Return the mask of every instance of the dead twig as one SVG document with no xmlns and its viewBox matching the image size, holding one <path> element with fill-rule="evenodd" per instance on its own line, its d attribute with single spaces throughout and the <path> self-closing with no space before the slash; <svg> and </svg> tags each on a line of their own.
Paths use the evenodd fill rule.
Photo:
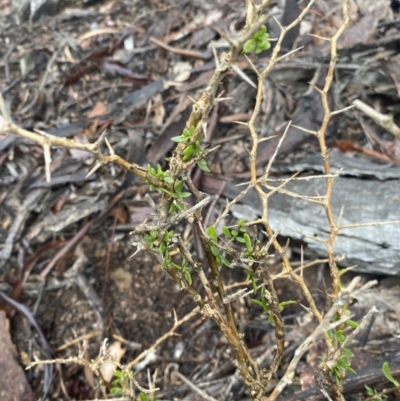
<svg viewBox="0 0 400 401">
<path fill-rule="evenodd" d="M 357 99 L 353 101 L 353 105 L 359 110 L 371 118 L 379 125 L 389 132 L 398 139 L 400 139 L 400 127 L 395 124 L 393 120 L 393 116 L 383 114 L 377 111 L 373 108 L 361 101 Z"/>
</svg>

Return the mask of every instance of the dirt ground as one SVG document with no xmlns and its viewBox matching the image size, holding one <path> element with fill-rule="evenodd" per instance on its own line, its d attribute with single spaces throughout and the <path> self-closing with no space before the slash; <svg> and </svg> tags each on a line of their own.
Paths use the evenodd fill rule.
<svg viewBox="0 0 400 401">
<path fill-rule="evenodd" d="M 44 359 L 76 357 L 85 345 L 82 357 L 89 361 L 97 356 L 104 339 L 120 343 L 125 350 L 121 363 L 129 363 L 173 327 L 175 319 L 185 318 L 197 305 L 171 281 L 156 260 L 143 251 L 135 254 L 134 238 L 129 234 L 137 224 L 152 218 L 152 210 L 144 198 L 148 187 L 117 166 L 104 166 L 88 177 L 95 159 L 82 150 L 53 149 L 51 183 L 46 183 L 42 148 L 14 135 L 1 135 L 0 144 L 0 292 L 20 304 L 1 303 L 0 319 L 5 329 L 0 331 L 0 371 L 13 371 L 23 388 L 14 398 L 6 398 L 11 392 L 0 393 L 4 400 L 37 400 L 46 392 L 48 400 L 91 400 L 104 398 L 92 373 L 78 364 L 56 364 L 52 370 L 41 365 L 22 371 L 35 358 Z M 213 48 L 220 52 L 228 48 L 220 33 L 235 34 L 244 24 L 243 1 L 110 0 L 64 1 L 49 1 L 35 14 L 16 8 L 16 2 L 0 0 L 0 88 L 14 121 L 26 130 L 39 130 L 85 143 L 94 141 L 105 130 L 115 152 L 140 165 L 163 163 L 173 147 L 172 137 L 181 134 L 193 101 L 207 83 L 215 66 Z M 393 115 L 395 123 L 400 123 L 400 1 L 350 1 L 350 26 L 341 44 L 341 57 L 331 97 L 335 109 L 346 107 L 357 95 L 383 113 Z M 147 389 L 150 376 L 157 372 L 157 400 L 199 400 L 206 399 L 173 372 L 177 371 L 216 400 L 250 400 L 248 392 L 237 371 L 232 350 L 215 324 L 195 314 L 138 366 L 136 380 Z M 266 98 L 274 101 L 264 103 L 259 124 L 262 136 L 277 134 L 287 121 L 301 116 L 309 130 L 318 119 L 318 109 L 300 108 L 318 68 L 327 66 L 329 54 L 322 39 L 304 34 L 308 31 L 318 36 L 331 36 L 340 24 L 340 1 L 316 1 L 300 31 L 292 30 L 285 44 L 287 49 L 304 46 L 299 52 L 287 58 L 266 86 Z M 354 320 L 361 319 L 373 304 L 381 311 L 370 328 L 352 344 L 354 369 L 361 374 L 350 379 L 346 400 L 366 400 L 365 386 L 372 382 L 377 390 L 388 385 L 382 380 L 375 383 L 370 377 L 381 378 L 382 361 L 389 361 L 394 377 L 400 376 L 400 310 L 398 277 L 374 273 L 361 273 L 363 283 L 376 278 L 379 284 L 364 298 L 353 305 Z M 220 89 L 233 101 L 219 104 L 210 118 L 210 146 L 222 145 L 209 163 L 212 175 L 194 171 L 199 188 L 209 187 L 212 194 L 222 194 L 216 176 L 249 178 L 245 154 L 250 142 L 246 130 L 232 122 L 248 120 L 254 102 L 255 90 L 231 71 Z M 378 125 L 348 111 L 329 128 L 329 144 L 335 151 L 373 158 L 381 163 L 399 164 L 398 140 Z M 288 280 L 276 280 L 276 290 L 280 300 L 295 300 L 284 312 L 287 348 L 281 368 L 271 382 L 271 390 L 287 367 L 297 347 L 315 328 L 299 287 Z M 262 357 L 266 367 L 271 360 L 275 345 L 274 329 L 261 309 L 247 296 L 232 304 L 237 324 L 253 357 Z M 299 364 L 292 384 L 279 399 L 316 399 L 314 377 L 316 363 L 325 350 L 322 342 L 316 342 Z M 320 308 L 327 309 L 324 287 L 329 288 L 330 276 L 325 260 L 305 270 L 305 279 Z M 303 132 L 283 146 L 281 160 L 291 162 L 317 147 Z M 284 24 L 292 21 L 307 2 L 275 1 L 273 11 Z M 288 249 L 294 266 L 312 261 L 316 256 L 303 242 L 291 238 Z M 227 285 L 251 289 L 242 269 L 226 269 L 223 273 Z M 271 139 L 260 151 L 259 167 L 265 169 L 276 143 Z M 224 207 L 225 200 L 220 197 L 208 215 L 212 222 Z M 268 260 L 271 275 L 282 269 L 277 254 Z M 244 56 L 237 63 L 250 79 L 256 78 Z M 189 225 L 178 227 L 187 240 L 196 243 Z M 270 53 L 262 53 L 256 60 L 257 66 L 267 62 Z M 359 273 L 352 271 L 343 280 L 344 285 Z M 358 74 L 358 65 L 368 65 L 368 70 Z M 6 312 L 10 325 L 9 330 L 2 312 Z M 276 26 L 270 25 L 271 37 Z M 392 186 L 400 188 L 398 179 Z"/>
</svg>

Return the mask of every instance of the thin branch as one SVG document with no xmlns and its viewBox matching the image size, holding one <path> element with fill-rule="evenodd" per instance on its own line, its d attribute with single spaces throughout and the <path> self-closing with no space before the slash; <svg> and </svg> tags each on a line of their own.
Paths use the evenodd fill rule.
<svg viewBox="0 0 400 401">
<path fill-rule="evenodd" d="M 379 125 L 396 137 L 398 139 L 400 139 L 400 127 L 395 124 L 393 120 L 393 116 L 380 113 L 371 107 L 361 101 L 357 99 L 353 101 L 353 105 L 359 110 L 371 118 Z"/>
</svg>

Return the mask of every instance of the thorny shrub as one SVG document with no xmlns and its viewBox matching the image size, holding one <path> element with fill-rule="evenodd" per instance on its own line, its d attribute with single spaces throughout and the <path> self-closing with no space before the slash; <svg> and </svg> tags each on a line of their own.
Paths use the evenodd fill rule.
<svg viewBox="0 0 400 401">
<path fill-rule="evenodd" d="M 321 391 L 337 400 L 344 400 L 342 385 L 346 372 L 354 372 L 351 366 L 352 353 L 348 347 L 351 340 L 365 326 L 375 310 L 371 310 L 359 324 L 348 317 L 351 298 L 373 285 L 369 283 L 358 289 L 356 279 L 346 288 L 342 288 L 341 277 L 344 271 L 339 271 L 334 254 L 334 243 L 340 227 L 334 219 L 330 204 L 334 177 L 331 173 L 325 135 L 331 117 L 341 111 L 331 111 L 327 97 L 332 83 L 337 57 L 337 42 L 348 22 L 348 0 L 342 0 L 343 23 L 334 36 L 327 39 L 331 46 L 331 57 L 324 87 L 318 90 L 323 106 L 324 118 L 319 130 L 311 133 L 318 139 L 324 171 L 325 195 L 316 200 L 325 211 L 329 235 L 324 240 L 332 282 L 332 286 L 328 295 L 330 308 L 326 314 L 319 310 L 303 278 L 303 269 L 293 269 L 284 249 L 277 240 L 276 235 L 268 220 L 268 199 L 286 185 L 284 184 L 267 193 L 265 186 L 271 166 L 279 147 L 263 175 L 258 178 L 256 170 L 256 158 L 259 141 L 255 125 L 262 98 L 264 80 L 275 65 L 289 54 L 281 54 L 281 44 L 287 32 L 302 21 L 314 1 L 309 2 L 296 20 L 286 27 L 280 26 L 279 38 L 271 39 L 265 28 L 265 21 L 272 16 L 266 11 L 271 1 L 265 0 L 256 6 L 250 1 L 245 2 L 246 23 L 239 37 L 229 39 L 230 51 L 219 56 L 214 73 L 207 87 L 194 104 L 185 129 L 172 138 L 177 144 L 164 169 L 159 165 L 145 168 L 129 163 L 115 154 L 103 134 L 95 143 L 87 145 L 41 133 L 28 132 L 13 124 L 1 97 L 1 111 L 6 122 L 1 132 L 11 132 L 39 143 L 44 148 L 46 175 L 50 179 L 50 150 L 52 146 L 84 149 L 95 155 L 97 162 L 93 170 L 107 163 L 115 163 L 134 173 L 148 184 L 150 192 L 146 197 L 156 216 L 152 223 L 144 222 L 133 231 L 137 251 L 149 252 L 157 258 L 166 274 L 184 291 L 190 294 L 202 316 L 215 322 L 231 346 L 235 354 L 237 367 L 253 400 L 275 400 L 292 380 L 297 363 L 319 336 L 323 336 L 328 350 L 326 355 L 321 355 L 319 364 L 315 372 L 316 382 Z M 191 178 L 191 172 L 196 166 L 208 172 L 207 158 L 218 149 L 208 149 L 203 143 L 210 112 L 218 101 L 224 101 L 217 95 L 217 88 L 240 54 L 246 54 L 258 78 L 258 90 L 255 106 L 247 126 L 252 142 L 248 153 L 252 179 L 239 196 L 229 203 L 215 222 L 207 227 L 203 223 L 203 211 L 211 198 L 197 189 Z M 251 356 L 236 325 L 231 303 L 243 295 L 241 291 L 229 295 L 221 274 L 221 269 L 244 269 L 248 280 L 252 283 L 254 302 L 261 306 L 274 326 L 276 341 L 273 358 L 268 368 L 261 368 L 260 363 Z M 280 277 L 292 280 L 299 286 L 318 325 L 314 331 L 297 350 L 285 373 L 271 393 L 267 396 L 266 389 L 269 381 L 276 374 L 285 350 L 285 341 L 282 311 L 292 301 L 280 302 L 274 287 L 274 278 L 270 275 L 265 262 L 271 252 L 271 248 L 281 257 L 282 269 Z M 141 388 L 134 378 L 132 367 L 160 343 L 161 340 L 130 364 L 122 365 L 114 359 L 115 374 L 113 380 L 105 381 L 98 368 L 107 357 L 106 347 L 102 349 L 97 359 L 89 364 L 82 357 L 58 361 L 81 363 L 90 367 L 112 394 L 120 394 L 139 400 L 154 400 L 154 387 L 148 390 Z M 233 206 L 251 190 L 256 190 L 263 208 L 262 217 L 255 221 L 240 220 L 234 226 L 226 227 L 222 222 Z M 200 262 L 192 251 L 192 244 L 185 243 L 176 227 L 183 221 L 190 223 L 200 239 L 207 263 Z M 261 71 L 257 71 L 249 59 L 262 51 L 270 48 L 272 39 L 275 44 L 267 66 Z M 265 243 L 250 233 L 253 226 L 265 233 Z M 368 394 L 374 399 L 384 399 L 385 395 L 367 387 Z M 158 205 L 151 197 L 151 190 L 162 193 Z M 185 201 L 189 196 L 194 199 L 194 206 L 189 207 Z M 109 155 L 101 152 L 104 140 L 108 147 Z M 37 361 L 32 364 L 49 363 L 55 361 Z M 169 334 L 183 321 L 176 320 L 176 324 Z M 211 270 L 211 281 L 205 272 Z M 200 282 L 203 290 L 198 291 Z"/>
</svg>

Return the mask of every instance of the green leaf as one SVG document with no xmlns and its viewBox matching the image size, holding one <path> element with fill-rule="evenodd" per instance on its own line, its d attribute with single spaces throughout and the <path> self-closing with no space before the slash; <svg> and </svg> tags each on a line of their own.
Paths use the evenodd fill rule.
<svg viewBox="0 0 400 401">
<path fill-rule="evenodd" d="M 343 333 L 343 330 L 337 330 L 336 335 L 336 337 L 339 343 L 343 343 L 345 339 L 345 337 Z"/>
<path fill-rule="evenodd" d="M 215 227 L 213 226 L 209 226 L 207 229 L 207 234 L 210 238 L 210 239 L 216 243 L 218 240 L 217 232 Z"/>
<path fill-rule="evenodd" d="M 266 27 L 264 24 L 258 31 L 254 33 L 253 38 L 262 39 L 264 36 L 266 32 Z"/>
<path fill-rule="evenodd" d="M 284 301 L 279 303 L 279 305 L 284 307 L 288 305 L 296 304 L 297 302 L 293 300 L 287 300 L 289 301 Z"/>
<path fill-rule="evenodd" d="M 255 53 L 258 54 L 262 52 L 263 51 L 268 50 L 271 46 L 270 42 L 264 39 L 265 40 L 260 41 L 256 43 Z"/>
<path fill-rule="evenodd" d="M 252 283 L 253 293 L 256 294 L 257 294 L 258 289 L 257 288 L 257 284 L 256 280 L 252 275 Z"/>
<path fill-rule="evenodd" d="M 149 164 L 147 164 L 147 170 L 148 174 L 153 176 L 156 175 L 156 170 Z"/>
<path fill-rule="evenodd" d="M 174 185 L 174 189 L 176 193 L 181 193 L 182 189 L 184 185 L 184 181 L 182 180 L 177 180 Z"/>
<path fill-rule="evenodd" d="M 188 138 L 192 137 L 195 130 L 195 128 L 196 127 L 192 126 L 188 128 L 185 128 L 183 131 L 183 135 Z"/>
<path fill-rule="evenodd" d="M 219 254 L 215 256 L 216 262 L 219 268 L 220 267 L 224 264 L 223 263 L 221 258 L 221 254 Z"/>
<path fill-rule="evenodd" d="M 240 219 L 238 222 L 238 226 L 239 228 L 243 226 L 244 226 L 245 222 L 246 224 L 246 219 Z"/>
<path fill-rule="evenodd" d="M 238 235 L 238 231 L 234 230 L 231 230 L 231 233 L 233 237 L 237 237 Z"/>
<path fill-rule="evenodd" d="M 173 234 L 173 231 L 166 231 L 163 236 L 163 241 L 167 243 L 169 241 Z"/>
<path fill-rule="evenodd" d="M 221 254 L 220 254 L 223 264 L 228 267 L 231 267 L 231 263 Z"/>
<path fill-rule="evenodd" d="M 211 172 L 211 171 L 208 166 L 206 160 L 202 159 L 198 161 L 197 164 L 200 169 L 205 172 Z"/>
<path fill-rule="evenodd" d="M 261 306 L 264 310 L 264 306 L 262 302 L 258 300 L 254 299 L 250 300 L 255 304 Z"/>
<path fill-rule="evenodd" d="M 382 365 L 382 370 L 386 378 L 397 387 L 399 387 L 400 385 L 400 383 L 395 379 L 394 378 L 391 373 L 390 370 L 388 362 L 384 362 L 383 367 Z"/>
<path fill-rule="evenodd" d="M 222 230 L 224 234 L 227 238 L 232 238 L 232 235 L 230 231 L 227 227 L 223 226 L 222 229 Z"/>
<path fill-rule="evenodd" d="M 174 179 L 171 177 L 166 173 L 165 173 L 163 178 L 164 182 L 171 184 L 174 183 Z"/>
<path fill-rule="evenodd" d="M 183 161 L 187 161 L 191 158 L 195 151 L 195 147 L 192 143 L 192 145 L 189 145 L 183 152 L 184 157 L 182 159 Z"/>
<path fill-rule="evenodd" d="M 250 53 L 254 51 L 256 47 L 256 40 L 252 39 L 250 39 L 244 44 L 242 53 L 245 54 L 246 54 Z"/>
<path fill-rule="evenodd" d="M 177 200 L 174 200 L 173 203 L 178 209 L 182 211 L 185 210 L 185 207 L 183 203 Z"/>
<path fill-rule="evenodd" d="M 184 275 L 189 285 L 193 284 L 192 283 L 192 278 L 190 272 L 187 270 L 185 270 L 184 273 Z"/>
<path fill-rule="evenodd" d="M 211 245 L 211 250 L 212 254 L 216 257 L 220 255 L 219 248 L 214 245 Z"/>
<path fill-rule="evenodd" d="M 165 242 L 161 242 L 159 249 L 162 254 L 164 255 L 165 251 L 167 250 L 167 246 Z"/>
<path fill-rule="evenodd" d="M 168 190 L 162 187 L 158 187 L 158 189 L 167 194 L 171 196 L 171 197 L 177 199 L 175 198 L 179 198 L 179 195 L 171 192 L 171 191 Z"/>
<path fill-rule="evenodd" d="M 253 249 L 250 237 L 247 233 L 244 233 L 243 238 L 245 242 L 247 250 L 250 251 L 254 250 Z"/>
<path fill-rule="evenodd" d="M 351 320 L 348 320 L 344 322 L 346 325 L 355 329 L 360 325 L 355 321 Z"/>
<path fill-rule="evenodd" d="M 116 395 L 122 395 L 123 393 L 123 392 L 122 388 L 117 387 L 113 387 L 112 389 L 111 387 L 110 393 Z"/>
<path fill-rule="evenodd" d="M 139 400 L 142 401 L 148 401 L 148 397 L 143 393 L 141 392 L 139 395 Z"/>
<path fill-rule="evenodd" d="M 154 244 L 155 243 L 147 238 L 149 237 L 145 238 L 148 245 L 150 249 L 152 249 L 154 245 Z"/>
<path fill-rule="evenodd" d="M 245 243 L 245 239 L 241 237 L 237 237 L 235 238 L 236 240 L 237 241 L 241 243 Z"/>
<path fill-rule="evenodd" d="M 259 30 L 252 35 L 252 36 L 244 45 L 242 53 L 245 54 L 250 53 L 254 51 L 257 54 L 263 51 L 264 50 L 268 50 L 271 46 L 270 42 L 269 41 L 270 36 L 266 31 L 266 27 L 262 26 Z"/>
<path fill-rule="evenodd" d="M 370 387 L 366 385 L 365 386 L 368 396 L 369 395 L 371 396 L 376 394 L 375 391 L 376 390 L 374 390 Z"/>
<path fill-rule="evenodd" d="M 354 356 L 354 352 L 353 354 L 349 349 L 345 349 L 343 350 L 343 354 L 346 358 L 350 358 Z"/>
<path fill-rule="evenodd" d="M 185 142 L 189 139 L 182 135 L 180 136 L 176 136 L 171 138 L 171 141 L 179 143 L 181 142 Z"/>
<path fill-rule="evenodd" d="M 182 268 L 182 267 L 172 262 L 171 264 L 172 266 L 173 267 L 177 270 L 181 270 Z"/>
<path fill-rule="evenodd" d="M 181 198 L 186 198 L 191 196 L 193 195 L 189 192 L 183 192 L 179 194 Z"/>
</svg>

